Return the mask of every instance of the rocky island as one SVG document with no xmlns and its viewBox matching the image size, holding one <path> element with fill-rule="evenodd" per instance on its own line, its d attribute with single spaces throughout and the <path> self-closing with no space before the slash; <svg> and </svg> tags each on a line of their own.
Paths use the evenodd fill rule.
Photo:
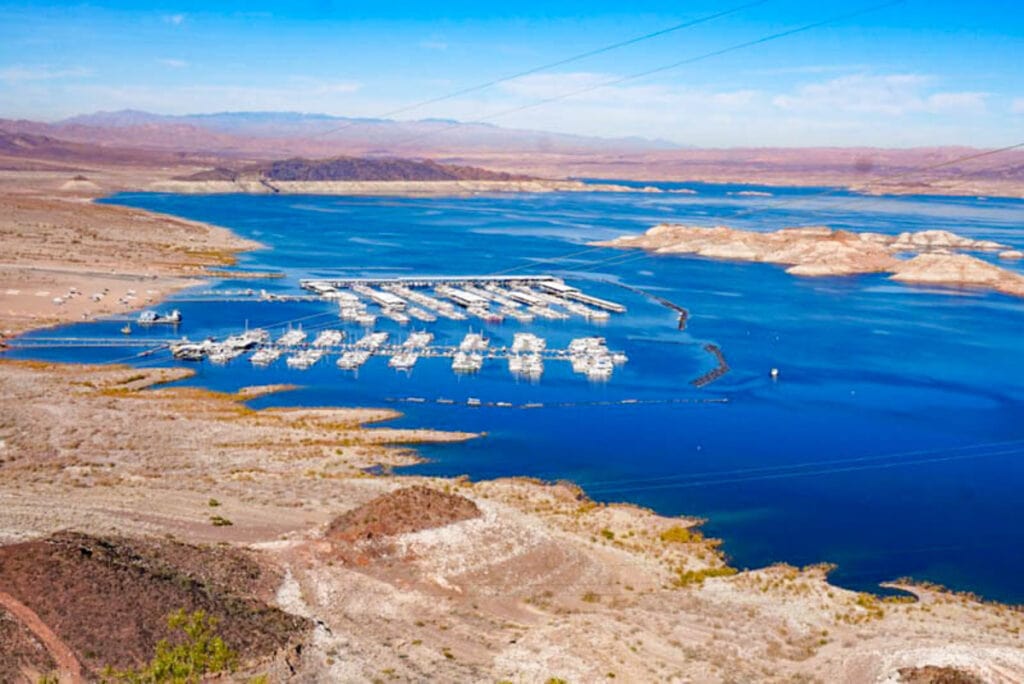
<svg viewBox="0 0 1024 684">
<path fill-rule="evenodd" d="M 966 253 L 973 252 L 996 254 L 1005 260 L 1013 259 L 1016 251 L 993 241 L 973 239 L 942 230 L 929 230 L 888 235 L 880 233 L 837 230 L 822 226 L 785 228 L 771 232 L 758 232 L 720 226 L 712 227 L 661 224 L 640 235 L 626 236 L 592 244 L 624 249 L 644 249 L 656 254 L 689 254 L 711 258 L 785 265 L 787 273 L 799 276 L 843 276 L 873 273 L 890 273 L 893 280 L 910 283 L 979 288 L 1024 298 L 1024 276 Z"/>
</svg>

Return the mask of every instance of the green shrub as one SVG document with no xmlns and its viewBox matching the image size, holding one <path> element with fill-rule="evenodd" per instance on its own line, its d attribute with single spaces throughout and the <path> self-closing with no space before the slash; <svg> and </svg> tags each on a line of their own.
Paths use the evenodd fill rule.
<svg viewBox="0 0 1024 684">
<path fill-rule="evenodd" d="M 126 684 L 197 684 L 204 679 L 204 675 L 226 671 L 233 671 L 237 665 L 238 657 L 216 633 L 218 621 L 201 610 L 187 614 L 182 608 L 168 616 L 167 623 L 172 632 L 181 633 L 179 643 L 173 644 L 166 638 L 157 643 L 154 657 L 148 665 L 137 670 L 116 671 L 109 667 L 103 674 L 103 680 L 109 682 L 122 682 Z"/>
<path fill-rule="evenodd" d="M 706 568 L 701 570 L 679 571 L 674 583 L 676 587 L 681 587 L 693 585 L 701 585 L 708 577 L 721 577 L 734 575 L 738 572 L 736 568 L 725 566 L 720 567 Z"/>
<path fill-rule="evenodd" d="M 701 541 L 703 537 L 700 532 L 694 532 L 685 527 L 676 525 L 661 532 L 660 538 L 663 542 L 670 543 L 685 543 Z"/>
</svg>

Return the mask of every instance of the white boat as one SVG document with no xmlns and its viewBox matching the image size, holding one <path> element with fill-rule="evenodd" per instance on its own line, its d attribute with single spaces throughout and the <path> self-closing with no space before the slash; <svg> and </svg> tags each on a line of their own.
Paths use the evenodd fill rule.
<svg viewBox="0 0 1024 684">
<path fill-rule="evenodd" d="M 543 373 L 543 361 L 539 354 L 533 353 L 518 355 L 520 354 L 514 354 L 508 357 L 508 365 L 510 372 L 516 375 L 531 378 L 539 378 Z"/>
<path fill-rule="evenodd" d="M 226 346 L 222 344 L 214 347 L 208 354 L 208 358 L 211 363 L 218 364 L 225 364 L 244 353 L 244 348 Z"/>
<path fill-rule="evenodd" d="M 340 345 L 346 335 L 341 331 L 332 329 L 328 329 L 320 332 L 312 343 L 313 347 L 332 347 Z"/>
<path fill-rule="evenodd" d="M 246 350 L 258 345 L 265 344 L 270 341 L 270 335 L 264 329 L 251 329 L 235 335 L 226 338 L 222 344 L 233 349 Z"/>
<path fill-rule="evenodd" d="M 287 347 L 294 346 L 302 343 L 307 338 L 307 333 L 300 328 L 290 329 L 279 338 L 278 339 L 278 344 Z"/>
<path fill-rule="evenodd" d="M 196 343 L 190 342 L 186 340 L 171 345 L 170 349 L 173 357 L 179 360 L 198 361 L 206 358 L 215 347 L 213 342 L 208 340 Z"/>
<path fill-rule="evenodd" d="M 342 320 L 351 321 L 356 321 L 361 316 L 366 315 L 366 308 L 360 303 L 351 304 L 351 303 L 342 302 L 339 307 L 339 316 Z"/>
<path fill-rule="evenodd" d="M 426 347 L 432 342 L 434 337 L 433 333 L 423 331 L 419 332 L 414 332 L 410 333 L 407 339 L 403 342 L 402 347 L 406 349 L 422 349 Z"/>
<path fill-rule="evenodd" d="M 372 332 L 366 334 L 356 342 L 355 346 L 359 349 L 364 349 L 375 350 L 379 348 L 387 341 L 389 334 L 386 332 Z"/>
<path fill-rule="evenodd" d="M 389 360 L 388 365 L 393 368 L 400 370 L 407 370 L 412 368 L 418 360 L 418 354 L 410 351 L 405 351 L 392 356 Z"/>
<path fill-rule="evenodd" d="M 254 365 L 259 366 L 268 366 L 279 359 L 283 352 L 279 349 L 272 347 L 262 347 L 255 352 L 250 358 L 250 362 Z"/>
<path fill-rule="evenodd" d="M 285 360 L 288 367 L 303 370 L 310 368 L 318 362 L 323 356 L 324 352 L 320 349 L 304 349 L 290 356 Z"/>
<path fill-rule="evenodd" d="M 532 313 L 516 308 L 512 308 L 503 306 L 499 311 L 503 315 L 525 324 L 531 323 L 535 317 Z"/>
<path fill-rule="evenodd" d="M 405 312 L 413 318 L 426 322 L 437 322 L 437 316 L 424 309 L 417 307 L 408 307 Z"/>
<path fill-rule="evenodd" d="M 466 352 L 477 351 L 484 351 L 489 345 L 489 340 L 479 333 L 470 332 L 461 340 L 459 347 L 460 351 Z"/>
<path fill-rule="evenodd" d="M 613 364 L 610 358 L 605 356 L 595 358 L 585 372 L 589 380 L 601 381 L 610 379 L 613 371 Z"/>
<path fill-rule="evenodd" d="M 345 351 L 337 362 L 337 366 L 341 369 L 346 370 L 355 370 L 359 368 L 367 362 L 371 355 L 371 351 L 364 349 Z"/>
<path fill-rule="evenodd" d="M 602 337 L 585 337 L 572 339 L 568 346 L 569 353 L 583 353 L 600 351 L 605 349 L 606 345 L 606 339 Z"/>
<path fill-rule="evenodd" d="M 586 374 L 593 362 L 593 357 L 589 354 L 584 354 L 574 354 L 570 356 L 573 373 Z"/>
<path fill-rule="evenodd" d="M 546 340 L 531 333 L 515 333 L 511 350 L 515 354 L 530 352 L 539 352 L 544 350 L 546 346 Z"/>
<path fill-rule="evenodd" d="M 366 312 L 363 312 L 355 317 L 354 321 L 365 327 L 372 327 L 376 324 L 377 316 Z"/>
<path fill-rule="evenodd" d="M 408 324 L 411 318 L 404 312 L 395 308 L 383 308 L 381 311 L 382 315 L 400 324 Z"/>
<path fill-rule="evenodd" d="M 483 362 L 483 357 L 478 354 L 460 351 L 455 354 L 452 363 L 452 370 L 456 372 L 477 372 L 482 368 Z"/>
<path fill-rule="evenodd" d="M 182 316 L 179 310 L 175 309 L 167 314 L 161 314 L 152 310 L 147 310 L 140 313 L 137 322 L 142 325 L 159 324 L 171 324 L 175 325 L 181 322 Z"/>
</svg>

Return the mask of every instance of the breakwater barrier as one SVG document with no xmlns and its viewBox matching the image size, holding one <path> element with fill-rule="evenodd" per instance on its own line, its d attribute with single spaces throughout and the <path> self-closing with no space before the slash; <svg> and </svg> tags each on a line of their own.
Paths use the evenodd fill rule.
<svg viewBox="0 0 1024 684">
<path fill-rule="evenodd" d="M 698 388 L 703 387 L 715 381 L 728 373 L 730 369 L 720 348 L 712 342 L 704 345 L 703 349 L 716 358 L 717 366 L 691 382 L 692 385 Z"/>
</svg>

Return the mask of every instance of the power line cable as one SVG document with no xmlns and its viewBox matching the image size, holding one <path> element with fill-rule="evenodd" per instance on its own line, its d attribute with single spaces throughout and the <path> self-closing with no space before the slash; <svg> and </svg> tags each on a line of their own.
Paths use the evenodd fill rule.
<svg viewBox="0 0 1024 684">
<path fill-rule="evenodd" d="M 864 183 L 861 187 L 866 187 L 960 163 L 1024 148 L 1024 141 L 992 150 L 973 153 L 952 159 L 897 173 L 877 177 Z M 815 194 L 784 200 L 778 200 L 771 206 L 746 209 L 728 218 L 733 220 L 798 204 L 843 192 L 846 188 L 832 188 Z M 642 248 L 639 253 L 626 255 L 617 254 L 576 269 L 576 272 L 587 272 L 599 266 L 611 264 L 617 265 L 652 255 Z M 608 247 L 600 246 L 570 253 L 564 256 L 535 260 L 547 263 L 554 263 L 562 259 L 608 249 Z M 834 206 L 844 207 L 864 199 L 860 194 Z M 501 274 L 512 272 L 530 267 L 533 263 L 505 269 Z M 961 179 L 960 184 L 969 181 Z"/>
<path fill-rule="evenodd" d="M 674 62 L 624 76 L 604 81 L 530 103 L 514 107 L 491 114 L 469 122 L 456 122 L 441 128 L 418 134 L 391 144 L 393 146 L 399 146 L 454 129 L 467 124 L 482 124 L 505 116 L 573 97 L 579 95 L 683 67 L 709 59 L 770 42 L 878 11 L 899 4 L 903 4 L 907 0 L 889 0 L 885 2 L 860 8 L 860 9 L 732 45 Z"/>
<path fill-rule="evenodd" d="M 680 23 L 658 30 L 540 65 L 518 72 L 459 89 L 442 95 L 412 103 L 381 114 L 374 118 L 386 119 L 431 105 L 490 88 L 496 85 L 583 60 L 689 28 L 737 13 L 766 3 L 771 0 L 757 0 Z M 316 134 L 311 137 L 321 137 L 334 134 L 357 125 L 358 121 L 350 121 L 338 127 Z"/>
</svg>

